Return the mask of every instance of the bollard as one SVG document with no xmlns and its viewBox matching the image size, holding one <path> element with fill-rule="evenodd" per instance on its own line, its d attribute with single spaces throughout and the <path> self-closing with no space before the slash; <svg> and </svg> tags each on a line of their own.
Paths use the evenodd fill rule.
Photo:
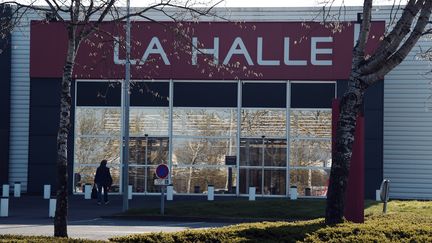
<svg viewBox="0 0 432 243">
<path fill-rule="evenodd" d="M 292 200 L 297 200 L 298 196 L 297 187 L 295 186 L 291 186 L 290 189 L 289 193 L 291 201 Z"/>
<path fill-rule="evenodd" d="M 2 197 L 9 197 L 9 185 L 7 184 L 3 184 Z"/>
<path fill-rule="evenodd" d="M 56 207 L 56 199 L 54 198 L 50 198 L 49 201 L 49 218 L 53 218 L 55 217 Z"/>
<path fill-rule="evenodd" d="M 21 183 L 19 182 L 15 182 L 14 187 L 14 197 L 19 198 L 21 195 Z"/>
<path fill-rule="evenodd" d="M 381 197 L 380 199 L 381 195 L 380 197 L 381 191 L 379 190 L 380 189 L 376 190 L 376 201 L 381 201 Z"/>
<path fill-rule="evenodd" d="M 213 201 L 214 199 L 214 186 L 212 185 L 208 185 L 207 191 L 208 193 L 207 192 L 207 197 L 208 201 Z"/>
<path fill-rule="evenodd" d="M 91 196 L 92 188 L 91 184 L 85 184 L 84 191 L 84 199 L 91 199 Z"/>
<path fill-rule="evenodd" d="M 131 200 L 132 198 L 132 185 L 128 185 L 128 199 Z"/>
<path fill-rule="evenodd" d="M 9 198 L 7 197 L 2 197 L 0 201 L 0 217 L 8 217 L 8 212 Z"/>
<path fill-rule="evenodd" d="M 43 198 L 46 199 L 50 199 L 51 195 L 51 185 L 44 185 L 44 194 Z"/>
<path fill-rule="evenodd" d="M 249 187 L 249 201 L 255 201 L 256 193 L 256 188 L 254 187 Z"/>
<path fill-rule="evenodd" d="M 167 186 L 167 201 L 172 201 L 173 199 L 173 185 L 171 184 Z"/>
</svg>

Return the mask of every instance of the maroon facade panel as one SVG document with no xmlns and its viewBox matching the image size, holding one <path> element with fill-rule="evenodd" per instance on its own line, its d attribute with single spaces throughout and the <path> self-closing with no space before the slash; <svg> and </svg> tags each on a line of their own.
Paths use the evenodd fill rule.
<svg viewBox="0 0 432 243">
<path fill-rule="evenodd" d="M 168 22 L 164 23 L 134 22 L 131 29 L 132 41 L 132 79 L 190 79 L 211 80 L 232 79 L 267 80 L 340 80 L 348 78 L 351 67 L 351 56 L 354 40 L 354 24 L 350 22 L 343 22 L 336 32 L 335 27 L 322 25 L 315 22 L 263 22 L 229 23 L 225 22 L 175 23 Z M 84 79 L 122 79 L 124 75 L 125 52 L 124 47 L 124 28 L 121 24 L 106 23 L 101 26 L 103 34 L 94 34 L 80 46 L 74 71 L 74 77 Z M 67 36 L 64 24 L 33 21 L 31 25 L 31 39 L 30 74 L 32 78 L 56 78 L 61 77 L 67 45 Z M 384 22 L 373 22 L 368 48 L 375 48 L 384 30 Z M 56 33 L 56 38 L 52 38 L 52 33 Z"/>
<path fill-rule="evenodd" d="M 355 140 L 353 145 L 349 176 L 345 200 L 345 208 L 344 215 L 347 220 L 357 223 L 364 223 L 364 140 L 364 116 L 359 116 L 356 123 Z M 332 103 L 332 154 L 334 154 L 337 123 L 339 119 L 339 100 L 334 100 Z"/>
</svg>

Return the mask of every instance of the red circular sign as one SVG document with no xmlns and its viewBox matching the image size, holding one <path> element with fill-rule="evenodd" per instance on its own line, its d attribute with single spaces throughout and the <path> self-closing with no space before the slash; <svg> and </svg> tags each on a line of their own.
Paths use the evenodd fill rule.
<svg viewBox="0 0 432 243">
<path fill-rule="evenodd" d="M 165 179 L 168 175 L 169 173 L 169 169 L 167 165 L 165 164 L 161 164 L 157 166 L 156 171 L 156 176 L 161 179 Z"/>
</svg>

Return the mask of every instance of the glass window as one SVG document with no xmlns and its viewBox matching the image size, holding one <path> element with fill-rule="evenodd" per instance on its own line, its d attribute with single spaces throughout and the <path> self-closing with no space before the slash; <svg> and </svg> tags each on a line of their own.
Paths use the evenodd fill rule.
<svg viewBox="0 0 432 243">
<path fill-rule="evenodd" d="M 262 169 L 250 168 L 240 168 L 239 183 L 239 190 L 241 194 L 248 194 L 249 192 L 249 187 L 255 187 L 256 189 L 256 194 L 261 194 L 262 192 Z"/>
<path fill-rule="evenodd" d="M 298 194 L 301 196 L 326 196 L 327 192 L 330 170 L 325 169 L 295 169 L 290 171 L 290 185 L 297 185 Z"/>
<path fill-rule="evenodd" d="M 228 194 L 235 193 L 235 189 L 232 185 L 236 185 L 235 184 L 236 177 L 233 169 L 229 167 L 224 166 L 220 167 L 214 167 L 210 168 L 200 167 L 174 167 L 172 175 L 173 186 L 176 193 L 195 193 L 199 194 L 206 193 L 208 185 L 213 185 L 215 189 L 215 194 Z"/>
<path fill-rule="evenodd" d="M 225 155 L 236 155 L 236 143 L 234 138 L 230 139 L 206 138 L 173 138 L 173 164 L 184 165 L 225 165 Z"/>
<path fill-rule="evenodd" d="M 241 137 L 259 137 L 263 136 L 270 137 L 286 137 L 286 110 L 251 109 L 242 109 L 241 112 L 242 121 L 241 122 Z"/>
<path fill-rule="evenodd" d="M 119 164 L 120 158 L 120 139 L 118 138 L 107 137 L 103 138 L 97 137 L 93 138 L 89 137 L 79 137 L 75 139 L 75 163 L 80 164 L 90 164 L 99 165 L 102 159 L 106 159 L 108 162 L 108 164 Z"/>
<path fill-rule="evenodd" d="M 129 121 L 130 126 L 129 130 L 131 136 L 144 136 L 144 134 L 148 134 L 150 136 L 167 136 L 168 134 L 169 110 L 166 108 L 139 108 L 133 107 L 130 111 L 130 123 Z"/>
<path fill-rule="evenodd" d="M 286 170 L 284 169 L 265 169 L 264 172 L 264 183 L 263 194 L 266 195 L 285 195 L 286 193 Z"/>
<path fill-rule="evenodd" d="M 331 167 L 331 140 L 312 140 L 308 139 L 308 140 L 301 139 L 299 140 L 291 140 L 291 166 L 298 167 L 304 167 L 308 166 L 319 167 Z"/>
<path fill-rule="evenodd" d="M 237 132 L 237 111 L 234 109 L 183 109 L 175 108 L 173 112 L 173 134 L 176 135 L 208 136 L 235 136 Z"/>
<path fill-rule="evenodd" d="M 166 163 L 168 161 L 169 145 L 168 138 L 164 137 L 130 137 L 130 163 L 132 164 L 153 165 L 157 165 L 162 163 Z"/>
<path fill-rule="evenodd" d="M 304 110 L 293 109 L 291 112 L 291 125 L 290 132 L 292 137 L 320 138 L 331 138 L 332 118 L 332 114 L 331 110 Z"/>
<path fill-rule="evenodd" d="M 120 135 L 120 122 L 121 116 L 119 108 L 87 108 L 77 107 L 75 111 L 75 119 L 76 135 Z"/>
</svg>

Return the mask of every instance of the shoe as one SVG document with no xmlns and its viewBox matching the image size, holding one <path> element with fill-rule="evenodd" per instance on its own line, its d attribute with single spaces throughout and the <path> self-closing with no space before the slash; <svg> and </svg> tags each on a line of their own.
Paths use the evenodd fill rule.
<svg viewBox="0 0 432 243">
<path fill-rule="evenodd" d="M 97 205 L 101 205 L 101 202 L 97 202 Z"/>
<path fill-rule="evenodd" d="M 105 205 L 109 204 L 109 201 L 107 201 L 106 200 Z"/>
</svg>

